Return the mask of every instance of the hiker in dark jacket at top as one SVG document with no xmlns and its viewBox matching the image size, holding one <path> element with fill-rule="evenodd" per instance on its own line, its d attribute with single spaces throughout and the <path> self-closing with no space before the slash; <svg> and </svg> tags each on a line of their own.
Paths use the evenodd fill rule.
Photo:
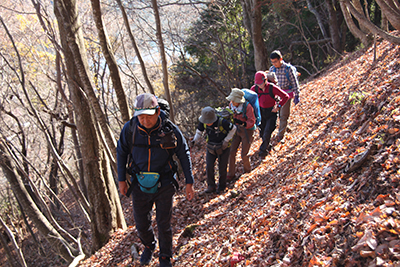
<svg viewBox="0 0 400 267">
<path fill-rule="evenodd" d="M 214 108 L 208 106 L 202 110 L 195 136 L 193 138 L 194 143 L 198 141 L 205 130 L 207 136 L 206 171 L 208 188 L 203 193 L 211 193 L 215 192 L 220 193 L 224 192 L 226 185 L 227 168 L 228 164 L 231 141 L 236 131 L 236 126 L 226 119 L 217 116 Z M 218 157 L 219 180 L 217 189 L 214 175 L 214 166 Z"/>
<path fill-rule="evenodd" d="M 255 84 L 250 89 L 258 94 L 261 116 L 260 135 L 262 139 L 262 143 L 259 149 L 259 153 L 260 159 L 264 159 L 267 156 L 271 149 L 270 139 L 272 134 L 276 127 L 277 113 L 285 103 L 289 100 L 289 95 L 285 92 L 275 85 L 277 81 L 275 74 L 270 72 L 258 71 L 255 75 Z M 279 96 L 280 101 L 276 103 L 275 96 Z"/>
<path fill-rule="evenodd" d="M 150 263 L 156 242 L 153 232 L 151 218 L 151 212 L 155 203 L 159 245 L 160 249 L 159 260 L 161 267 L 171 266 L 172 248 L 172 229 L 171 224 L 173 197 L 175 193 L 172 156 L 168 150 L 176 154 L 181 164 L 186 180 L 186 198 L 191 201 L 194 195 L 193 184 L 193 179 L 189 149 L 185 139 L 177 126 L 170 122 L 165 120 L 165 114 L 161 112 L 156 97 L 151 94 L 146 93 L 137 96 L 134 105 L 135 111 L 134 118 L 125 124 L 121 132 L 117 147 L 117 161 L 119 188 L 121 195 L 127 195 L 128 187 L 126 180 L 126 166 L 129 153 L 133 159 L 132 164 L 134 173 L 131 178 L 133 212 L 137 230 L 140 238 L 145 247 L 140 259 L 140 265 L 146 265 Z M 155 183 L 155 187 L 147 188 L 143 183 Z M 171 133 L 176 137 L 170 139 L 164 138 Z M 135 144 L 132 146 L 132 139 Z M 133 123 L 134 127 L 130 128 Z"/>
<path fill-rule="evenodd" d="M 245 100 L 244 96 L 244 92 L 237 88 L 232 88 L 230 95 L 226 99 L 230 101 L 229 107 L 234 113 L 234 121 L 237 128 L 236 134 L 232 142 L 230 154 L 229 159 L 229 168 L 227 177 L 227 181 L 231 181 L 235 178 L 236 164 L 235 166 L 236 157 L 236 153 L 238 148 L 241 143 L 242 145 L 241 152 L 241 156 L 243 164 L 244 172 L 247 173 L 251 171 L 251 167 L 249 153 L 250 148 L 253 141 L 253 137 L 256 126 L 256 119 L 254 114 L 254 110 L 250 103 Z"/>
</svg>

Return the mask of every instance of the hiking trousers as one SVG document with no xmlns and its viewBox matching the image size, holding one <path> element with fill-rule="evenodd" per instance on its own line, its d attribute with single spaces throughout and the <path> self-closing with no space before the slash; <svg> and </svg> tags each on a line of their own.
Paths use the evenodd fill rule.
<svg viewBox="0 0 400 267">
<path fill-rule="evenodd" d="M 142 243 L 147 247 L 154 250 L 156 242 L 151 221 L 151 211 L 155 202 L 157 229 L 158 227 L 158 237 L 159 241 L 160 257 L 172 257 L 172 235 L 171 220 L 172 214 L 173 196 L 175 192 L 175 188 L 173 184 L 166 185 L 159 188 L 158 192 L 153 194 L 142 192 L 137 183 L 134 186 L 132 193 L 133 207 L 133 213 L 138 233 Z"/>
<path fill-rule="evenodd" d="M 261 125 L 261 129 L 260 134 L 262 139 L 262 143 L 260 147 L 260 152 L 267 152 L 270 148 L 270 142 L 271 136 L 273 132 L 276 128 L 277 114 L 276 112 L 272 112 L 273 107 L 269 108 L 261 108 L 261 118 L 262 116 Z"/>
<path fill-rule="evenodd" d="M 218 160 L 219 179 L 218 184 L 218 190 L 221 191 L 225 190 L 226 186 L 226 182 L 227 170 L 228 163 L 230 151 L 230 148 L 226 148 L 228 149 L 223 150 L 222 154 L 218 155 L 210 153 L 208 149 L 207 148 L 206 159 L 206 165 L 207 165 L 206 169 L 207 181 L 208 187 L 216 188 L 215 177 L 214 166 L 217 158 Z"/>
<path fill-rule="evenodd" d="M 283 138 L 287 128 L 290 111 L 291 106 L 292 98 L 289 98 L 287 102 L 281 108 L 279 112 L 279 117 L 280 121 L 279 126 L 278 138 L 282 139 Z"/>
<path fill-rule="evenodd" d="M 236 125 L 237 129 L 236 134 L 232 141 L 230 154 L 229 157 L 229 167 L 228 176 L 234 177 L 235 173 L 235 167 L 236 155 L 239 145 L 242 144 L 241 156 L 245 173 L 249 172 L 251 171 L 251 167 L 249 153 L 250 148 L 253 140 L 254 130 L 246 129 L 244 127 Z"/>
</svg>

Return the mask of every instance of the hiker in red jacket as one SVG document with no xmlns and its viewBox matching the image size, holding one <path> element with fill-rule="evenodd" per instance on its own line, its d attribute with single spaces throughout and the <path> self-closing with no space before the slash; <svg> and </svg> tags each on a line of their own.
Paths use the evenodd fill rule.
<svg viewBox="0 0 400 267">
<path fill-rule="evenodd" d="M 236 134 L 232 141 L 230 154 L 229 161 L 229 168 L 227 177 L 227 181 L 233 180 L 235 176 L 235 166 L 236 152 L 241 142 L 242 144 L 241 157 L 243 162 L 244 172 L 247 173 L 251 171 L 250 158 L 248 154 L 253 140 L 253 135 L 256 128 L 255 124 L 256 120 L 253 108 L 250 103 L 245 100 L 244 96 L 244 92 L 237 88 L 233 88 L 230 94 L 226 99 L 230 101 L 229 107 L 234 113 L 234 121 L 237 128 Z"/>
<path fill-rule="evenodd" d="M 272 134 L 276 127 L 277 114 L 281 107 L 285 105 L 289 98 L 289 95 L 274 84 L 277 80 L 275 74 L 276 73 L 267 73 L 263 71 L 258 71 L 255 75 L 255 84 L 250 89 L 258 94 L 261 116 L 260 135 L 262 139 L 262 143 L 259 149 L 259 155 L 261 160 L 266 157 L 271 149 L 270 139 Z M 275 96 L 279 96 L 280 100 L 279 102 L 276 101 Z"/>
</svg>

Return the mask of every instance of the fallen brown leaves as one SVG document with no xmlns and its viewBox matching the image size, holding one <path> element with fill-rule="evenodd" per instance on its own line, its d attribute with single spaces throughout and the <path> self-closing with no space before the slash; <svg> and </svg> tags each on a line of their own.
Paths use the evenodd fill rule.
<svg viewBox="0 0 400 267">
<path fill-rule="evenodd" d="M 173 225 L 174 239 L 174 266 L 393 266 L 400 266 L 400 193 L 398 188 L 400 181 L 400 132 L 400 54 L 399 47 L 385 42 L 380 42 L 377 47 L 377 60 L 373 62 L 373 48 L 349 55 L 318 77 L 301 85 L 301 103 L 293 108 L 289 124 L 292 130 L 287 135 L 285 143 L 276 145 L 268 158 L 259 164 L 255 152 L 261 143 L 258 137 L 252 147 L 253 172 L 243 175 L 238 152 L 238 162 L 237 175 L 242 174 L 236 182 L 229 184 L 229 190 L 221 195 L 198 196 L 191 202 L 186 201 L 182 192 L 177 193 L 175 200 Z M 80 266 L 134 266 L 138 262 L 133 262 L 129 255 L 131 242 L 139 242 L 133 227 L 124 232 L 117 232 L 106 246 Z M 197 192 L 201 192 L 206 187 L 205 178 L 204 146 L 191 148 Z M 362 165 L 350 173 L 344 171 L 349 162 L 372 145 L 376 146 Z M 186 227 L 192 224 L 197 225 L 190 236 L 182 235 Z M 129 202 L 125 201 L 127 216 L 132 220 Z M 157 266 L 159 260 L 153 260 L 151 266 Z"/>
</svg>

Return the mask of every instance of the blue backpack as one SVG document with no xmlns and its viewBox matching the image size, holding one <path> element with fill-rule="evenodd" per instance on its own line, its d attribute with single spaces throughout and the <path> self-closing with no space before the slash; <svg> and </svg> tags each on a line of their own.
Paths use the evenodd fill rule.
<svg viewBox="0 0 400 267">
<path fill-rule="evenodd" d="M 258 97 L 257 93 L 248 89 L 243 89 L 241 90 L 245 93 L 244 95 L 244 99 L 245 97 L 246 101 L 243 106 L 243 113 L 247 121 L 246 111 L 247 107 L 247 103 L 250 103 L 253 108 L 256 121 L 255 126 L 259 126 L 261 123 L 261 115 Z"/>
</svg>

